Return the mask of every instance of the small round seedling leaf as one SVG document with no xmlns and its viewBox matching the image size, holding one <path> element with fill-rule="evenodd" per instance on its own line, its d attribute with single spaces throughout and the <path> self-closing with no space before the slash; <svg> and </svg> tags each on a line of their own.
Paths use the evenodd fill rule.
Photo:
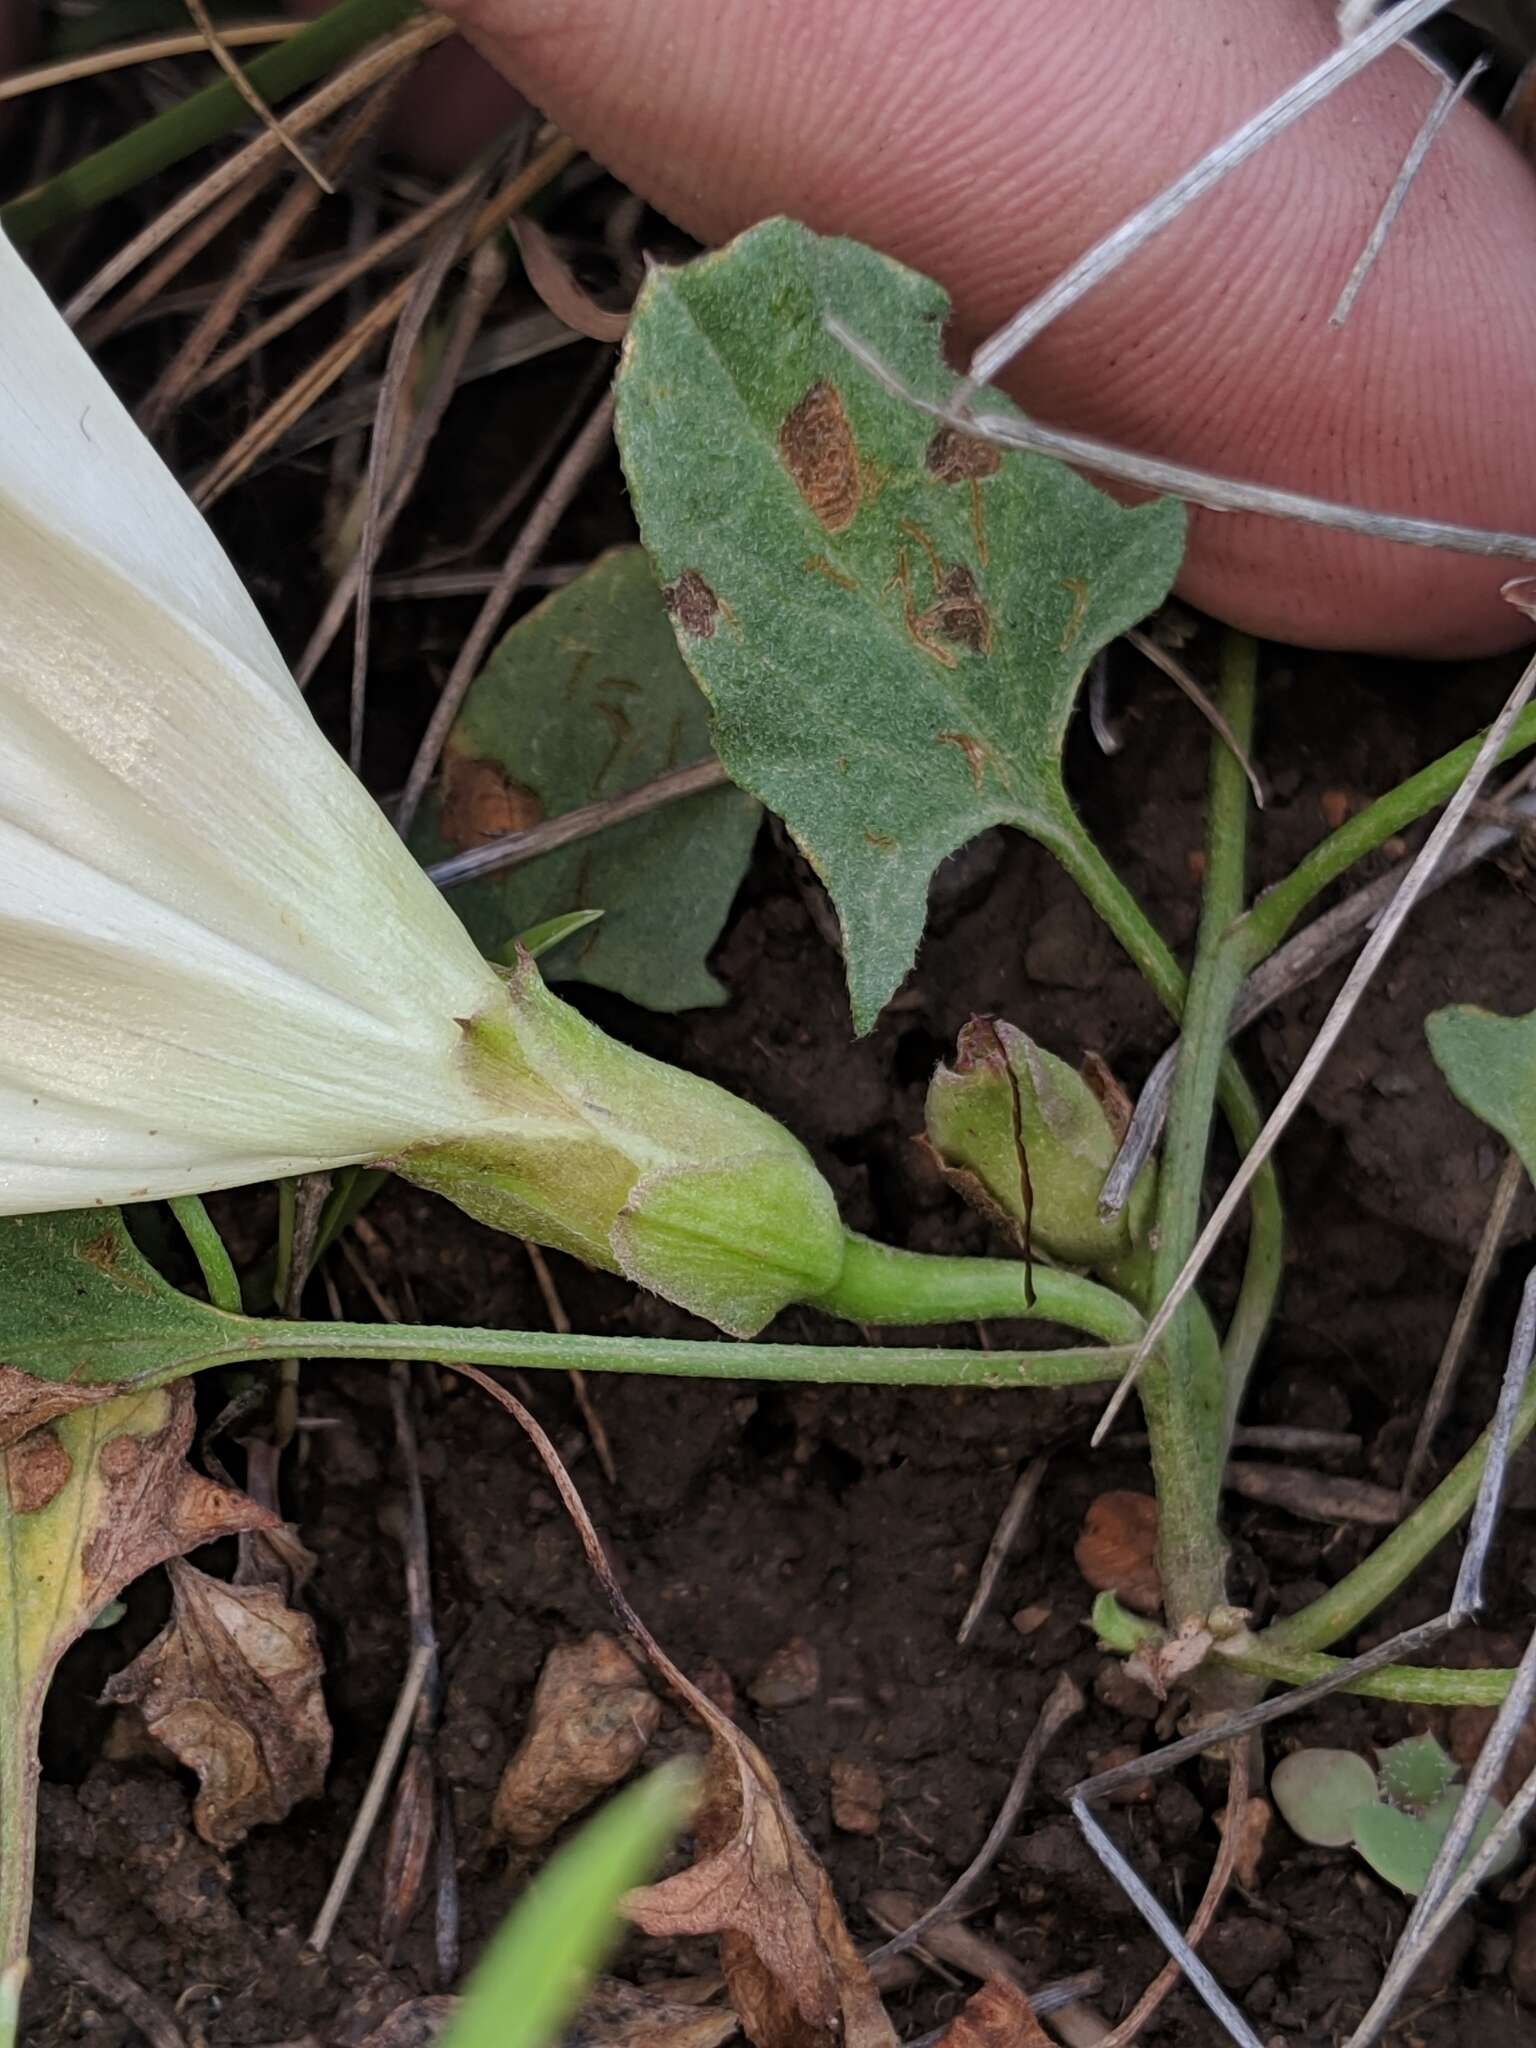
<svg viewBox="0 0 1536 2048">
<path fill-rule="evenodd" d="M 1317 1748 L 1300 1750 L 1283 1759 L 1272 1774 L 1272 1790 L 1277 1807 L 1290 1828 L 1304 1840 L 1319 1846 L 1344 1847 L 1356 1839 L 1352 1824 L 1359 1809 L 1377 1800 L 1377 1780 L 1365 1758 L 1350 1750 Z"/>
<path fill-rule="evenodd" d="M 1432 1735 L 1422 1733 L 1377 1752 L 1377 1773 L 1381 1793 L 1394 1806 L 1421 1813 L 1444 1795 L 1455 1779 L 1457 1768 L 1454 1761 Z"/>
</svg>

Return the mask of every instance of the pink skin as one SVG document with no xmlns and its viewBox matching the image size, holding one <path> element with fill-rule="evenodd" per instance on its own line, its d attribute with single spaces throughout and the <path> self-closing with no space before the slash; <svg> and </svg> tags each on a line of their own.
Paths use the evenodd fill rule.
<svg viewBox="0 0 1536 2048">
<path fill-rule="evenodd" d="M 629 183 L 692 232 L 716 241 L 775 211 L 861 238 L 938 277 L 953 294 L 963 334 L 996 325 L 1093 240 L 1332 47 L 1332 0 L 892 0 L 441 0 L 492 64 Z M 1006 381 L 1038 416 L 1212 470 L 1367 505 L 1483 526 L 1536 531 L 1536 418 L 1528 367 L 1536 320 L 1536 178 L 1483 117 L 1463 108 L 1437 146 L 1347 327 L 1333 331 L 1326 318 L 1434 92 L 1433 82 L 1406 54 L 1394 53 L 1227 181 L 1036 343 Z M 1258 633 L 1306 644 L 1438 657 L 1488 652 L 1519 643 L 1531 629 L 1497 594 L 1520 566 L 1348 539 L 1285 522 L 1197 513 L 1181 590 L 1196 605 Z M 438 169 L 495 125 L 496 96 L 482 66 L 473 85 L 444 61 L 412 106 L 413 132 Z"/>
</svg>

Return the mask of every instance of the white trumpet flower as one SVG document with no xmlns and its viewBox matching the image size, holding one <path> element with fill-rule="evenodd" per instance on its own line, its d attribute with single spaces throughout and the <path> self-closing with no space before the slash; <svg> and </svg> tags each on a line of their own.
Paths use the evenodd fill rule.
<svg viewBox="0 0 1536 2048">
<path fill-rule="evenodd" d="M 734 1329 L 756 1328 L 784 1301 L 829 1287 L 842 1258 L 830 1193 L 800 1146 L 769 1119 L 714 1088 L 614 1044 L 549 994 L 527 962 L 508 983 L 490 966 L 315 725 L 268 632 L 213 535 L 109 389 L 12 246 L 0 233 L 0 1215 L 72 1208 L 203 1191 L 350 1162 L 385 1160 L 489 1219 L 626 1272 Z"/>
</svg>

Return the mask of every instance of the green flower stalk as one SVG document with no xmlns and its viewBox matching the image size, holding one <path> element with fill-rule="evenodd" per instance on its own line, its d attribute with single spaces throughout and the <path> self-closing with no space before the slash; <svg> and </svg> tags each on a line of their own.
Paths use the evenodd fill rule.
<svg viewBox="0 0 1536 2048">
<path fill-rule="evenodd" d="M 0 1215 L 183 1195 L 355 1162 L 383 1162 L 483 1218 L 627 1275 L 740 1335 L 752 1334 L 789 1300 L 828 1292 L 842 1267 L 843 1239 L 831 1194 L 804 1150 L 770 1119 L 711 1085 L 616 1044 L 549 993 L 525 959 L 505 978 L 487 962 L 321 733 L 219 544 L 108 388 L 14 250 L 0 235 Z"/>
</svg>

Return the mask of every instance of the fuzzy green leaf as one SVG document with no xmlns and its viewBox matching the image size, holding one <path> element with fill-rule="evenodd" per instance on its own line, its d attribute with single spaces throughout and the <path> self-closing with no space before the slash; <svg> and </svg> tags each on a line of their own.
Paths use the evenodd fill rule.
<svg viewBox="0 0 1536 2048">
<path fill-rule="evenodd" d="M 433 800 L 411 842 L 419 857 L 432 862 L 497 834 L 622 794 L 712 753 L 707 706 L 679 652 L 645 551 L 629 547 L 611 552 L 512 627 L 471 689 L 444 751 L 444 798 Z M 761 811 L 753 797 L 725 786 L 682 799 L 490 877 L 454 888 L 449 899 L 486 955 L 500 958 L 513 935 L 587 906 L 605 913 L 550 954 L 548 979 L 594 983 L 658 1011 L 718 1005 L 726 992 L 705 965 L 749 860 Z"/>
<path fill-rule="evenodd" d="M 964 441 L 883 388 L 825 331 L 828 315 L 841 317 L 921 396 L 941 399 L 954 385 L 940 348 L 948 301 L 939 286 L 866 248 L 775 220 L 685 268 L 654 270 L 641 295 L 626 344 L 617 429 L 633 500 L 685 655 L 713 704 L 717 747 L 733 778 L 778 811 L 830 889 L 842 923 L 855 1025 L 867 1031 L 912 964 L 924 924 L 928 881 L 939 860 L 994 823 L 1011 823 L 1053 847 L 1084 836 L 1061 783 L 1060 754 L 1080 678 L 1096 651 L 1162 600 L 1181 560 L 1185 514 L 1171 501 L 1126 510 L 1061 465 Z"/>
<path fill-rule="evenodd" d="M 1378 1752 L 1377 1769 L 1382 1794 L 1394 1805 L 1415 1810 L 1427 1809 L 1446 1792 L 1456 1777 L 1456 1763 L 1432 1735 L 1423 1734 L 1407 1738 Z"/>
<path fill-rule="evenodd" d="M 1510 1018 L 1469 1005 L 1455 1005 L 1432 1014 L 1425 1025 L 1431 1052 L 1454 1093 L 1474 1114 L 1498 1131 L 1516 1150 L 1528 1175 L 1536 1176 L 1536 1011 Z"/>
<path fill-rule="evenodd" d="M 0 1219 L 0 1364 L 46 1381 L 91 1384 L 158 1385 L 240 1353 L 242 1321 L 179 1293 L 138 1253 L 116 1209 L 102 1209 Z"/>
</svg>

